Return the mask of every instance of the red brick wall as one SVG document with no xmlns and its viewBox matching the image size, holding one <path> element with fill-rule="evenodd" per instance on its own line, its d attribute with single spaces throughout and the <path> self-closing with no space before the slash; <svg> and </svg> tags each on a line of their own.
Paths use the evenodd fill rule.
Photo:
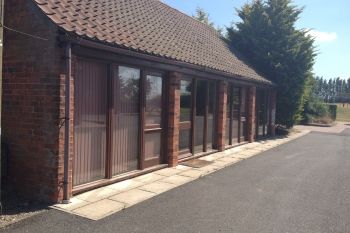
<svg viewBox="0 0 350 233">
<path fill-rule="evenodd" d="M 168 100 L 168 104 L 167 121 L 168 125 L 167 132 L 168 132 L 167 139 L 167 149 L 168 163 L 170 167 L 178 166 L 179 146 L 179 133 L 180 111 L 180 84 L 181 74 L 176 72 L 170 72 L 168 75 L 168 83 L 167 88 Z"/>
<path fill-rule="evenodd" d="M 217 129 L 216 146 L 219 151 L 221 151 L 225 150 L 225 146 L 226 118 L 227 93 L 228 87 L 228 83 L 224 81 L 219 81 L 218 89 L 217 114 Z"/>
<path fill-rule="evenodd" d="M 256 122 L 256 87 L 252 87 L 254 86 L 248 88 L 248 114 L 247 121 L 248 127 L 247 125 L 248 131 L 248 141 L 250 142 L 254 142 L 255 138 L 256 128 L 255 126 Z"/>
<path fill-rule="evenodd" d="M 62 166 L 64 130 L 59 130 L 60 118 L 64 118 L 64 75 L 59 75 L 64 73 L 63 49 L 58 47 L 57 34 L 57 29 L 37 8 L 31 1 L 15 0 L 7 0 L 5 6 L 5 25 L 14 29 L 42 37 L 48 40 L 39 40 L 13 32 L 5 29 L 4 48 L 4 59 L 3 82 L 2 131 L 3 141 L 8 147 L 8 168 L 7 181 L 16 193 L 31 199 L 54 202 L 59 199 L 60 182 L 59 177 L 63 175 L 63 170 L 57 168 Z"/>
</svg>

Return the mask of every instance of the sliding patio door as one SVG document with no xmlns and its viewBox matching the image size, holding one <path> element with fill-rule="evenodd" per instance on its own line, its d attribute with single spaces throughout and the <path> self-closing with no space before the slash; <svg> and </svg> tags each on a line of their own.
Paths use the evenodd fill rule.
<svg viewBox="0 0 350 233">
<path fill-rule="evenodd" d="M 247 93 L 245 87 L 236 86 L 233 84 L 228 85 L 227 99 L 227 103 L 226 132 L 226 145 L 229 146 L 244 142 L 247 138 L 247 128 L 246 130 L 247 125 L 246 121 L 247 99 Z"/>
<path fill-rule="evenodd" d="M 192 152 L 192 131 L 193 107 L 192 109 L 193 103 L 192 97 L 193 93 L 193 83 L 191 79 L 180 80 L 180 107 L 179 140 L 179 146 L 180 158 L 189 157 Z"/>
<path fill-rule="evenodd" d="M 198 153 L 203 152 L 205 143 L 205 138 L 206 130 L 205 130 L 207 118 L 207 105 L 208 99 L 207 101 L 208 93 L 208 86 L 206 81 L 202 80 L 197 80 L 196 83 L 196 93 L 195 104 L 194 133 L 194 153 Z"/>
<path fill-rule="evenodd" d="M 215 120 L 216 90 L 216 82 L 202 79 L 185 79 L 181 80 L 180 97 L 180 128 L 179 141 L 180 159 L 208 151 L 214 149 L 215 127 Z"/>
<path fill-rule="evenodd" d="M 196 82 L 196 89 L 195 87 L 196 94 L 196 98 L 194 99 L 195 105 L 194 127 L 194 154 L 199 153 L 206 152 L 214 148 L 215 120 L 216 91 L 216 81 L 211 81 L 198 79 Z"/>
<path fill-rule="evenodd" d="M 162 75 L 127 66 L 120 66 L 79 58 L 74 64 L 75 94 L 74 142 L 74 157 L 73 186 L 77 186 L 141 169 L 160 164 L 162 161 L 164 132 L 163 127 L 163 80 Z"/>
<path fill-rule="evenodd" d="M 248 98 L 247 93 L 247 89 L 244 87 L 243 87 L 239 90 L 241 91 L 240 96 L 241 98 L 240 103 L 240 142 L 243 142 L 247 140 L 247 103 L 248 105 L 247 100 Z"/>
<path fill-rule="evenodd" d="M 257 138 L 261 138 L 265 136 L 267 136 L 268 126 L 268 117 L 269 119 L 268 110 L 268 96 L 266 91 L 262 90 L 257 90 L 256 99 L 256 122 L 257 120 L 256 128 L 256 132 Z"/>
</svg>

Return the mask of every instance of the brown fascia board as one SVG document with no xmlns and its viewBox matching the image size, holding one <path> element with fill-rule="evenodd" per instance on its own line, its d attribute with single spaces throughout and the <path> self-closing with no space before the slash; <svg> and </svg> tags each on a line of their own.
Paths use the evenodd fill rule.
<svg viewBox="0 0 350 233">
<path fill-rule="evenodd" d="M 73 44 L 78 45 L 89 48 L 101 50 L 114 53 L 120 54 L 131 57 L 165 64 L 170 65 L 187 68 L 206 73 L 212 74 L 216 76 L 225 77 L 224 81 L 239 81 L 244 83 L 247 85 L 251 85 L 255 84 L 263 88 L 275 88 L 278 86 L 273 83 L 266 83 L 256 80 L 250 78 L 246 78 L 238 75 L 229 74 L 225 72 L 220 71 L 197 65 L 192 64 L 184 62 L 151 55 L 131 50 L 132 49 L 126 48 L 117 47 L 106 42 L 105 43 L 88 38 L 89 39 L 76 35 L 71 35 L 66 32 L 64 34 L 59 36 L 59 41 L 64 42 L 70 42 Z"/>
</svg>

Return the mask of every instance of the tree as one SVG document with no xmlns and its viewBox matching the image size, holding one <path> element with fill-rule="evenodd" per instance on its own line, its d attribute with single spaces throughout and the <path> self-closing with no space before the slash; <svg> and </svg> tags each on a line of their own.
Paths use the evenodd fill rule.
<svg viewBox="0 0 350 233">
<path fill-rule="evenodd" d="M 278 95 L 277 102 L 276 123 L 291 127 L 298 120 L 300 120 L 303 109 L 305 98 L 302 97 L 305 95 L 306 82 L 311 75 L 315 57 L 314 40 L 308 35 L 306 30 L 296 28 L 295 25 L 299 16 L 303 9 L 292 5 L 291 0 L 256 0 L 251 3 L 245 5 L 237 11 L 241 21 L 228 28 L 228 36 L 232 49 L 239 52 L 244 56 L 246 61 L 258 71 L 258 72 L 278 85 Z"/>
<path fill-rule="evenodd" d="M 222 28 L 218 26 L 216 27 L 214 23 L 210 21 L 209 17 L 209 13 L 208 13 L 202 8 L 197 6 L 195 15 L 192 15 L 192 17 L 199 21 L 208 25 L 214 29 L 222 36 L 223 34 L 223 28 Z"/>
<path fill-rule="evenodd" d="M 198 7 L 197 6 L 195 15 L 191 16 L 201 22 L 206 24 L 212 27 L 214 27 L 214 23 L 209 20 L 209 14 L 202 8 Z"/>
</svg>

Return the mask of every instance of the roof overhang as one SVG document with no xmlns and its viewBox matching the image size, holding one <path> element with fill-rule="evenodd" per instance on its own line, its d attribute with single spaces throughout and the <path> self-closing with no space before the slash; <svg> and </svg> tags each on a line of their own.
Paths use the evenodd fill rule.
<svg viewBox="0 0 350 233">
<path fill-rule="evenodd" d="M 100 41 L 96 41 L 78 36 L 66 33 L 58 38 L 62 42 L 70 42 L 74 45 L 76 45 L 88 48 L 95 49 L 118 54 L 143 60 L 160 63 L 180 68 L 182 71 L 186 71 L 186 69 L 190 69 L 206 74 L 215 76 L 217 78 L 227 81 L 233 81 L 241 83 L 245 85 L 255 85 L 259 87 L 266 88 L 273 88 L 277 86 L 275 83 L 269 82 L 258 81 L 254 79 L 247 77 L 231 74 L 217 70 L 197 65 L 175 60 L 162 57 L 154 56 L 140 52 L 129 49 L 118 47 L 108 43 L 103 43 Z"/>
</svg>

